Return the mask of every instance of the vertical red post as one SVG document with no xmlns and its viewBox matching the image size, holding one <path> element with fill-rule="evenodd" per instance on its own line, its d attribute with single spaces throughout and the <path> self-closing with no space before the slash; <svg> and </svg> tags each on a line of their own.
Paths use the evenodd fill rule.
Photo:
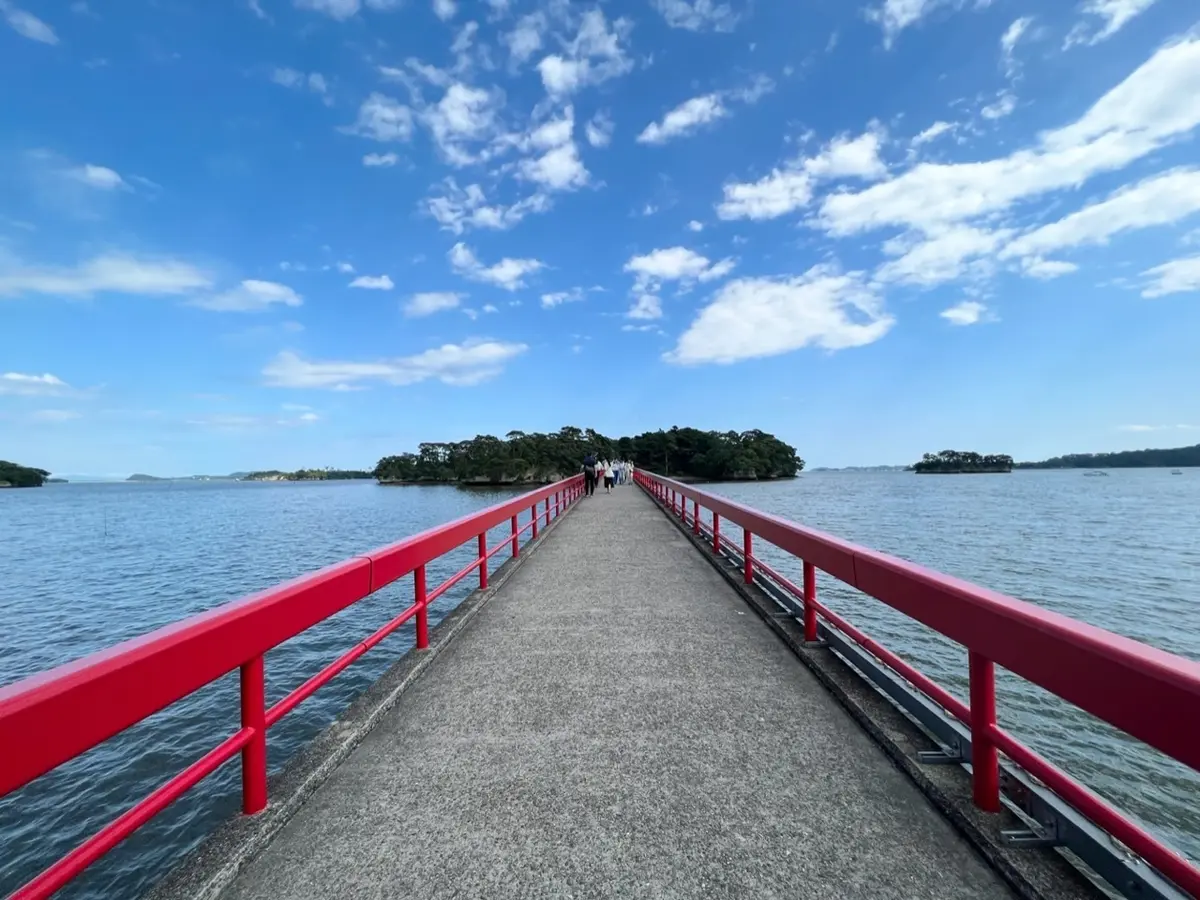
<svg viewBox="0 0 1200 900">
<path fill-rule="evenodd" d="M 973 797 L 976 806 L 986 812 L 1000 812 L 998 751 L 989 733 L 996 723 L 994 663 L 975 651 L 969 651 L 969 687 L 972 751 Z"/>
<path fill-rule="evenodd" d="M 697 535 L 700 534 L 700 528 L 699 509 L 698 500 L 693 500 L 693 533 Z"/>
<path fill-rule="evenodd" d="M 713 517 L 713 550 L 714 554 L 718 554 L 721 548 L 720 541 L 720 519 L 718 514 L 714 510 Z"/>
<path fill-rule="evenodd" d="M 560 513 L 560 501 L 559 496 L 560 492 L 556 491 L 554 495 L 554 515 L 556 519 Z"/>
<path fill-rule="evenodd" d="M 254 731 L 253 736 L 241 752 L 243 803 L 243 812 L 248 815 L 260 812 L 267 805 L 267 768 L 265 702 L 265 673 L 263 656 L 259 655 L 240 666 L 241 725 Z"/>
<path fill-rule="evenodd" d="M 538 536 L 539 520 L 537 505 L 536 501 L 530 511 L 531 513 L 531 519 L 532 539 L 536 540 Z"/>
<path fill-rule="evenodd" d="M 478 554 L 480 562 L 479 567 L 479 588 L 486 589 L 488 585 L 487 533 L 484 532 L 478 535 Z"/>
<path fill-rule="evenodd" d="M 414 602 L 418 609 L 416 616 L 416 649 L 423 650 L 428 649 L 428 625 L 427 602 L 426 569 L 424 565 L 420 565 L 414 571 Z"/>
<path fill-rule="evenodd" d="M 514 514 L 511 518 L 511 552 L 513 557 L 517 556 L 519 552 L 518 521 L 518 516 Z"/>
<path fill-rule="evenodd" d="M 752 533 L 743 528 L 744 577 L 745 584 L 753 584 L 752 542 Z"/>
<path fill-rule="evenodd" d="M 545 510 L 544 515 L 546 520 L 546 524 L 548 527 L 550 520 L 550 500 L 548 496 L 545 500 Z"/>
<path fill-rule="evenodd" d="M 805 561 L 803 565 L 804 615 L 804 625 L 805 641 L 812 642 L 818 640 L 816 603 L 817 596 L 816 575 L 816 569 L 813 563 Z"/>
</svg>

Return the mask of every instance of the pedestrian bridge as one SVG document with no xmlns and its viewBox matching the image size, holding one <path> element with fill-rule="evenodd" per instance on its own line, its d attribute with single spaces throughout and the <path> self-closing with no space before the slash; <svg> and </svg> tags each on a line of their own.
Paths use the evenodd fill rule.
<svg viewBox="0 0 1200 900">
<path fill-rule="evenodd" d="M 228 672 L 241 668 L 241 728 L 191 766 L 12 896 L 46 898 L 216 768 L 240 757 L 244 814 L 225 824 L 150 893 L 155 898 L 643 898 L 823 898 L 1200 897 L 1200 870 L 996 725 L 993 667 L 1000 664 L 1194 768 L 1200 765 L 1200 666 L 1032 606 L 846 543 L 646 472 L 635 484 L 583 499 L 581 478 L 571 479 L 0 690 L 1 796 Z M 412 574 L 414 604 L 273 707 L 264 706 L 264 652 L 372 592 Z M 819 602 L 817 571 L 839 578 L 967 647 L 970 697 L 954 697 Z M 414 626 L 417 645 L 306 750 L 268 782 L 265 750 L 270 726 L 397 629 Z M 479 547 L 476 560 L 441 587 L 427 587 L 424 565 L 468 541 Z M 428 628 L 426 607 L 453 583 L 478 576 L 480 587 L 435 629 Z M 766 545 L 803 561 L 798 585 L 767 560 Z M 491 547 L 486 532 L 507 521 L 512 534 Z"/>
</svg>

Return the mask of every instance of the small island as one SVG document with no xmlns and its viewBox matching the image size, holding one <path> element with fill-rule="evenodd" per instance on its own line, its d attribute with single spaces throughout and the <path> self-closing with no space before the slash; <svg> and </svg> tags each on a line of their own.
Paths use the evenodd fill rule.
<svg viewBox="0 0 1200 900">
<path fill-rule="evenodd" d="M 0 460 L 0 488 L 42 487 L 50 476 L 50 472 L 42 469 L 24 466 L 8 461 Z"/>
<path fill-rule="evenodd" d="M 1163 449 L 1150 449 L 1104 453 L 1081 453 L 1064 455 L 1038 462 L 1023 462 L 1015 464 L 1017 469 L 1065 469 L 1074 468 L 1097 469 L 1120 468 L 1150 468 L 1155 467 L 1172 468 L 1195 467 L 1200 466 L 1200 444 L 1193 446 Z"/>
<path fill-rule="evenodd" d="M 344 480 L 361 480 L 370 479 L 375 477 L 372 472 L 357 470 L 327 469 L 303 469 L 292 472 L 273 470 L 250 472 L 241 476 L 240 480 L 245 481 L 321 481 Z"/>
<path fill-rule="evenodd" d="M 551 483 L 580 471 L 582 460 L 590 453 L 601 459 L 626 460 L 643 469 L 685 481 L 750 481 L 792 478 L 804 468 L 804 461 L 797 456 L 795 448 L 760 430 L 718 432 L 676 427 L 629 437 L 609 438 L 593 430 L 567 426 L 554 433 L 508 432 L 503 439 L 488 434 L 455 443 L 420 443 L 417 453 L 407 453 L 381 458 L 372 474 L 382 485 L 442 484 L 475 485 L 531 485 Z"/>
<path fill-rule="evenodd" d="M 1011 473 L 1013 466 L 1012 456 L 991 454 L 985 455 L 969 451 L 944 450 L 937 454 L 925 453 L 922 460 L 912 465 L 912 471 L 921 474 L 987 474 Z"/>
</svg>

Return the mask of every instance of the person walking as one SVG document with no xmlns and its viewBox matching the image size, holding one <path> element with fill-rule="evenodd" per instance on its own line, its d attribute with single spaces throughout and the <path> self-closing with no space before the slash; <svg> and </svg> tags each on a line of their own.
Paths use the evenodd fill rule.
<svg viewBox="0 0 1200 900">
<path fill-rule="evenodd" d="M 583 461 L 583 466 L 585 478 L 585 496 L 592 496 L 596 487 L 598 462 L 595 455 L 588 452 Z"/>
<path fill-rule="evenodd" d="M 615 479 L 615 463 L 606 460 L 604 468 L 604 476 L 606 492 L 611 494 Z"/>
</svg>

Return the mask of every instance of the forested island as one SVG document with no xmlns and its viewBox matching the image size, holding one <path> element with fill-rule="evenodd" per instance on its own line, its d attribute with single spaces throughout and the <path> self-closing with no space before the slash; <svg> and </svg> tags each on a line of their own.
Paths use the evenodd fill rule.
<svg viewBox="0 0 1200 900">
<path fill-rule="evenodd" d="M 911 467 L 913 472 L 925 474 L 967 474 L 990 473 L 1010 473 L 1014 465 L 1012 456 L 997 454 L 982 455 L 976 452 L 966 451 L 944 450 L 937 454 L 926 453 L 921 460 Z"/>
<path fill-rule="evenodd" d="M 42 487 L 50 476 L 49 472 L 43 469 L 23 466 L 9 461 L 0 460 L 0 488 Z"/>
<path fill-rule="evenodd" d="M 247 481 L 313 481 L 370 479 L 376 476 L 371 472 L 359 470 L 344 470 L 329 468 L 323 469 L 303 469 L 291 472 L 285 472 L 277 470 L 258 471 L 247 473 L 241 476 L 240 480 Z"/>
<path fill-rule="evenodd" d="M 1056 469 L 1079 468 L 1091 469 L 1161 467 L 1200 467 L 1200 444 L 1192 446 L 1166 449 L 1149 449 L 1108 453 L 1085 453 L 1065 455 L 1038 462 L 1023 462 L 1015 464 L 1018 469 Z"/>
<path fill-rule="evenodd" d="M 630 437 L 610 438 L 592 430 L 568 426 L 549 434 L 509 431 L 503 439 L 484 434 L 467 441 L 419 444 L 418 452 L 383 457 L 372 474 L 382 485 L 446 483 L 473 485 L 546 484 L 579 472 L 585 455 L 630 461 L 639 468 L 683 480 L 767 480 L 793 477 L 804 468 L 804 461 L 797 456 L 795 448 L 760 430 L 719 432 L 675 427 Z"/>
</svg>

